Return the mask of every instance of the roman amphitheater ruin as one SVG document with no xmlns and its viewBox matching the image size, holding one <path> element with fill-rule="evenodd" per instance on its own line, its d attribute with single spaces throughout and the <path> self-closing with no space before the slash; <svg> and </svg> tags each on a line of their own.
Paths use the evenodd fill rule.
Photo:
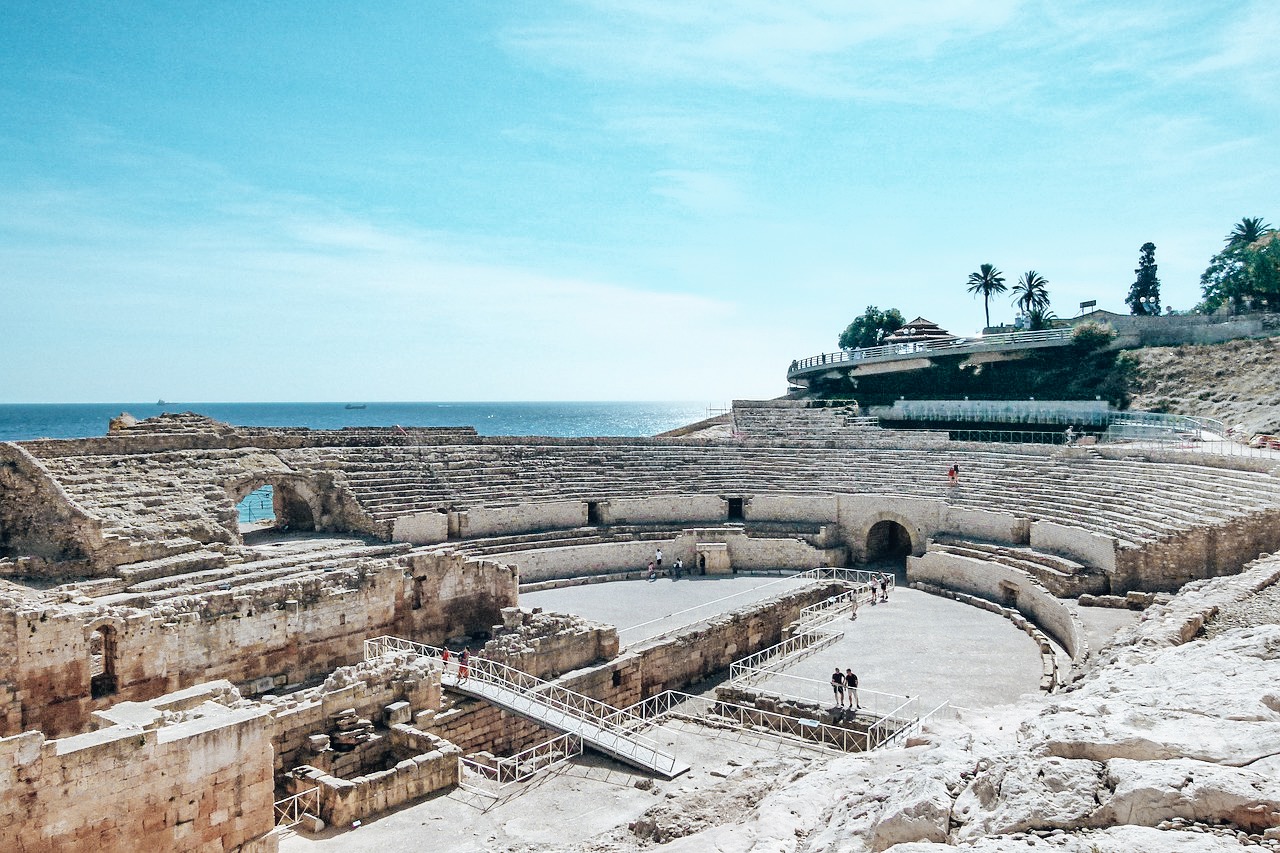
<svg viewBox="0 0 1280 853">
<path fill-rule="evenodd" d="M 735 402 L 729 430 L 649 438 L 488 438 L 466 428 L 314 430 L 236 427 L 187 413 L 117 424 L 101 438 L 0 443 L 0 850 L 277 850 L 321 829 L 346 850 L 384 814 L 456 790 L 496 801 L 591 750 L 660 792 L 699 768 L 655 736 L 675 718 L 713 738 L 729 730 L 782 741 L 817 758 L 785 765 L 748 805 L 675 832 L 651 809 L 622 822 L 618 836 L 671 849 L 937 851 L 958 843 L 980 850 L 1280 850 L 1280 559 L 1280 460 L 1121 446 L 1076 447 L 958 443 L 942 433 L 883 430 L 838 410 L 788 401 Z M 849 712 L 770 688 L 765 680 L 828 642 L 832 621 L 866 611 L 884 581 L 923 589 L 955 609 L 978 607 L 1006 617 L 1038 653 L 1040 693 L 988 714 L 886 705 Z M 521 606 L 521 593 L 565 587 L 636 589 L 657 548 L 701 576 L 780 572 L 782 591 L 634 641 L 602 621 Z M 1082 603 L 1142 610 L 1110 643 L 1093 642 L 1081 621 Z M 236 504 L 270 486 L 271 530 L 243 531 Z M 750 769 L 730 765 L 708 782 L 727 790 Z M 474 655 L 460 673 L 457 652 L 468 642 Z"/>
</svg>

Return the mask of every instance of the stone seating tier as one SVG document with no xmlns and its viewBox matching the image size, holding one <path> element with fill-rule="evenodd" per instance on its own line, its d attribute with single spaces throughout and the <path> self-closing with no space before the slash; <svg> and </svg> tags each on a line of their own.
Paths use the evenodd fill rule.
<svg viewBox="0 0 1280 853">
<path fill-rule="evenodd" d="M 658 441 L 645 439 L 502 441 L 486 440 L 462 444 L 364 448 L 331 446 L 284 449 L 269 453 L 244 449 L 80 457 L 58 456 L 43 462 L 73 501 L 101 522 L 104 535 L 139 544 L 133 560 L 158 559 L 220 542 L 234 544 L 234 512 L 225 487 L 264 465 L 298 475 L 324 474 L 344 486 L 386 534 L 397 517 L 422 512 L 510 506 L 539 502 L 708 494 L 726 496 L 868 493 L 937 500 L 973 510 L 999 509 L 1027 518 L 1080 527 L 1133 545 L 1160 539 L 1201 524 L 1216 524 L 1280 506 L 1280 481 L 1264 474 L 1190 465 L 1088 458 L 1053 458 L 1042 453 L 952 449 L 945 452 L 900 449 Z M 948 485 L 944 471 L 953 460 L 962 466 L 961 484 Z M 178 549 L 144 550 L 144 543 L 184 541 Z"/>
</svg>

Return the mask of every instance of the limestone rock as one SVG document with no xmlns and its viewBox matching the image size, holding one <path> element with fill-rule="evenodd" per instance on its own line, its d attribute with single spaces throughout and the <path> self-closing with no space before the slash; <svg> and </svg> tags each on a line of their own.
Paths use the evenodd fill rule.
<svg viewBox="0 0 1280 853">
<path fill-rule="evenodd" d="M 905 785 L 892 791 L 884 805 L 878 821 L 871 827 L 869 839 L 871 851 L 882 851 L 902 842 L 923 840 L 942 842 L 946 840 L 951 816 L 952 802 L 944 781 L 936 775 L 921 775 L 907 780 Z"/>
<path fill-rule="evenodd" d="M 1095 824 L 1137 824 L 1151 826 L 1172 818 L 1216 824 L 1229 823 L 1246 830 L 1260 831 L 1280 823 L 1280 783 L 1273 778 L 1249 771 L 1185 759 L 1154 762 L 1146 762 L 1118 759 L 1109 763 L 1107 769 L 1107 786 L 1114 792 L 1097 814 Z"/>
<path fill-rule="evenodd" d="M 964 824 L 955 833 L 960 840 L 970 840 L 989 835 L 1000 835 L 1036 829 L 1072 829 L 1087 826 L 1097 806 L 1097 793 L 1103 786 L 1103 766 L 1095 762 L 1051 757 L 1029 759 L 1024 756 L 1011 756 L 995 762 L 986 770 L 979 773 L 956 800 L 953 812 L 954 819 Z"/>
</svg>

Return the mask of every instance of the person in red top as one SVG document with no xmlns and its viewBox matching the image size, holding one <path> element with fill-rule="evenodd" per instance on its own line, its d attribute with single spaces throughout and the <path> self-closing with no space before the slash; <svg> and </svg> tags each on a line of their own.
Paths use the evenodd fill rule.
<svg viewBox="0 0 1280 853">
<path fill-rule="evenodd" d="M 458 672 L 458 678 L 459 682 L 467 680 L 469 675 L 469 661 L 471 655 L 469 645 L 463 651 L 460 658 Z"/>
</svg>

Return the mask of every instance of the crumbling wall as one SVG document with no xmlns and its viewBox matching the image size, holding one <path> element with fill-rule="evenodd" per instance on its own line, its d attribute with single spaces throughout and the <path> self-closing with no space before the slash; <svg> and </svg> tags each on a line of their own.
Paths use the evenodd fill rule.
<svg viewBox="0 0 1280 853">
<path fill-rule="evenodd" d="M 616 657 L 619 649 L 617 627 L 594 622 L 574 615 L 551 613 L 512 607 L 502 610 L 502 622 L 479 654 L 486 659 L 496 661 L 543 679 L 552 679 L 566 672 Z"/>
<path fill-rule="evenodd" d="M 211 713 L 156 727 L 118 725 L 57 741 L 35 731 L 0 739 L 0 849 L 33 853 L 61 853 L 68 850 L 93 850 L 102 853 L 141 853 L 205 849 L 232 850 L 248 844 L 258 851 L 275 850 L 274 838 L 265 836 L 274 828 L 272 757 L 268 720 L 263 710 L 251 707 Z"/>
<path fill-rule="evenodd" d="M 1174 592 L 1192 580 L 1236 574 L 1248 563 L 1263 554 L 1280 551 L 1280 510 L 1266 510 L 1248 516 L 1186 530 L 1138 548 L 1117 549 L 1111 583 L 1111 592 L 1122 594 L 1129 591 Z"/>
<path fill-rule="evenodd" d="M 454 553 L 408 554 L 407 561 L 405 600 L 395 630 L 382 632 L 435 644 L 451 637 L 462 636 L 485 631 L 502 621 L 501 609 L 516 606 L 518 595 L 518 574 L 515 567 L 488 560 L 478 560 Z"/>
<path fill-rule="evenodd" d="M 29 574 L 47 574 L 57 571 L 65 573 L 69 567 L 52 564 L 72 562 L 80 570 L 88 569 L 85 560 L 103 544 L 100 526 L 72 501 L 65 491 L 39 462 L 19 445 L 0 441 L 0 557 L 35 557 L 34 561 L 25 561 L 22 570 Z"/>
</svg>

